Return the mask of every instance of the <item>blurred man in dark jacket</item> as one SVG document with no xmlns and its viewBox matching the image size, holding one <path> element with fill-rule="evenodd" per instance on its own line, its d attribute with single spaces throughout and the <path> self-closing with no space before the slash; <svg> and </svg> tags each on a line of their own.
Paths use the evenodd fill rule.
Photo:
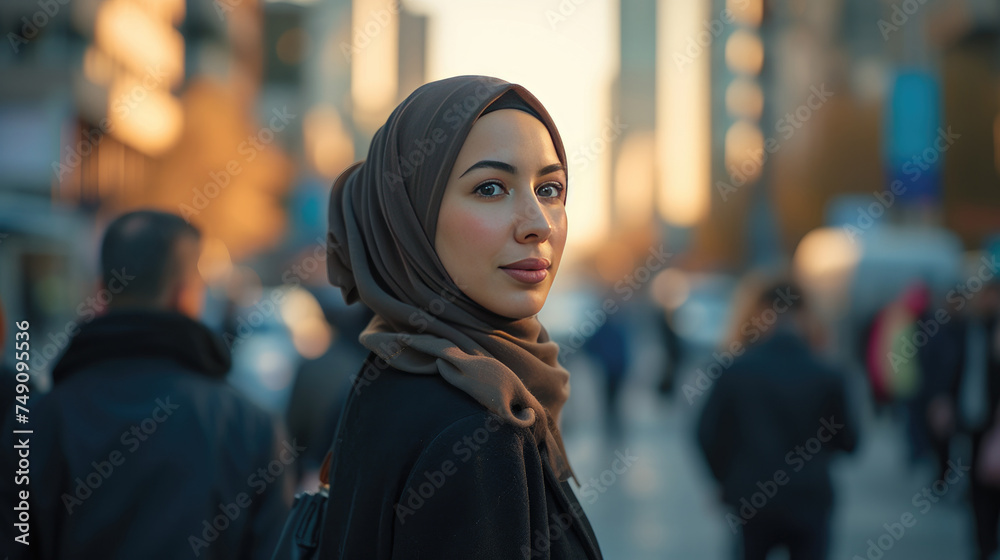
<svg viewBox="0 0 1000 560">
<path fill-rule="evenodd" d="M 288 506 L 285 476 L 301 451 L 293 442 L 279 439 L 271 418 L 224 382 L 231 359 L 222 341 L 198 321 L 206 291 L 197 269 L 201 243 L 199 232 L 179 217 L 162 212 L 142 211 L 123 215 L 108 226 L 101 249 L 103 285 L 97 301 L 110 299 L 107 315 L 86 317 L 53 371 L 54 389 L 31 403 L 29 423 L 19 424 L 9 415 L 2 437 L 0 492 L 0 537 L 10 558 L 231 559 L 269 558 L 282 528 Z M 22 456 L 30 463 L 28 479 L 14 478 Z M 32 333 L 32 340 L 44 340 L 44 333 Z M 16 429 L 31 429 L 31 434 L 13 434 Z"/>
<path fill-rule="evenodd" d="M 777 282 L 755 292 L 752 316 L 741 319 L 747 327 L 738 330 L 755 336 L 739 343 L 755 343 L 744 350 L 738 350 L 730 366 L 717 380 L 707 400 L 698 425 L 698 441 L 714 477 L 721 484 L 722 500 L 731 508 L 725 520 L 735 534 L 742 530 L 743 558 L 763 560 L 774 547 L 787 546 L 791 560 L 822 560 L 827 554 L 833 494 L 828 465 L 835 450 L 852 451 L 857 443 L 854 425 L 847 412 L 844 377 L 819 360 L 806 338 L 810 329 L 801 291 L 791 282 Z"/>
<path fill-rule="evenodd" d="M 928 330 L 928 341 L 916 351 L 922 376 L 919 392 L 913 400 L 911 414 L 907 419 L 910 427 L 916 425 L 918 434 L 925 439 L 923 445 L 936 463 L 935 480 L 944 478 L 951 466 L 950 446 L 956 430 L 953 388 L 957 389 L 957 384 L 966 365 L 969 324 L 976 319 L 965 312 L 966 301 L 942 300 L 942 304 L 925 312 L 919 321 L 938 330 Z"/>
<path fill-rule="evenodd" d="M 980 455 L 984 452 L 983 444 L 989 431 L 1000 424 L 1000 329 L 1000 282 L 993 281 L 986 284 L 980 293 L 969 299 L 969 318 L 963 322 L 963 359 L 952 383 L 950 404 L 942 415 L 948 419 L 943 422 L 955 427 L 956 431 L 968 437 L 972 446 L 969 494 L 975 526 L 977 559 L 985 560 L 993 557 L 999 547 L 998 524 L 1000 524 L 1000 488 L 983 481 L 980 476 Z M 952 293 L 957 302 L 963 301 Z"/>
</svg>

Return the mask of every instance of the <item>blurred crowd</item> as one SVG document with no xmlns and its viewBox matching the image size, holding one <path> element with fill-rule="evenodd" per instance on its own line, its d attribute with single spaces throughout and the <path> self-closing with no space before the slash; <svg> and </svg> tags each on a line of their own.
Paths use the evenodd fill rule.
<svg viewBox="0 0 1000 560">
<path fill-rule="evenodd" d="M 600 375 L 599 400 L 591 403 L 613 441 L 629 437 L 628 409 L 622 389 L 636 373 L 636 329 L 652 328 L 660 370 L 643 386 L 666 406 L 694 411 L 694 440 L 717 490 L 738 558 L 767 558 L 768 552 L 785 546 L 792 559 L 825 558 L 831 546 L 831 526 L 838 490 L 830 474 L 836 455 L 853 453 L 873 421 L 893 424 L 913 470 L 927 474 L 929 492 L 913 506 L 935 504 L 947 488 L 961 481 L 976 559 L 996 554 L 1000 511 L 1000 283 L 992 277 L 990 258 L 980 257 L 969 281 L 943 285 L 932 276 L 916 276 L 867 315 L 844 310 L 832 318 L 821 313 L 826 295 L 800 280 L 794 267 L 749 272 L 722 291 L 723 319 L 702 326 L 715 333 L 699 339 L 689 306 L 704 305 L 695 294 L 713 282 L 690 275 L 683 287 L 679 270 L 668 267 L 626 292 L 596 278 L 554 298 L 559 314 L 586 318 L 567 330 L 554 321 L 552 332 L 573 364 L 585 363 Z M 347 392 L 366 354 L 356 339 L 372 315 L 360 305 L 348 307 L 332 289 L 293 287 L 241 306 L 239 289 L 217 303 L 196 269 L 202 241 L 197 229 L 170 213 L 143 211 L 126 214 L 108 226 L 101 249 L 101 289 L 115 291 L 115 282 L 132 283 L 127 293 L 115 296 L 75 330 L 53 365 L 50 390 L 5 365 L 4 383 L 31 398 L 31 426 L 37 435 L 51 429 L 58 439 L 31 435 L 31 464 L 41 466 L 31 493 L 35 508 L 24 524 L 45 554 L 121 545 L 121 536 L 98 530 L 110 519 L 129 514 L 135 528 L 148 522 L 148 534 L 180 532 L 178 556 L 210 549 L 223 558 L 239 550 L 266 559 L 280 531 L 293 491 L 314 489 Z M 5 446 L 17 449 L 18 400 L 4 401 Z M 190 490 L 174 511 L 151 514 L 147 505 L 182 487 Z M 328 344 L 311 346 L 295 337 L 313 320 Z M 5 544 L 18 535 L 17 511 L 4 510 Z M 8 479 L 1 488 L 5 503 L 18 502 L 18 487 Z M 111 476 L 126 461 L 146 467 L 128 476 Z M 215 328 L 204 322 L 211 304 L 222 310 Z M 4 454 L 5 466 L 16 471 L 18 456 Z M 15 321 L 6 316 L 7 337 L 16 337 Z M 687 292 L 683 299 L 663 300 L 663 293 Z M 171 420 L 174 410 L 186 410 L 181 421 Z M 567 434 L 583 429 L 567 424 Z"/>
</svg>

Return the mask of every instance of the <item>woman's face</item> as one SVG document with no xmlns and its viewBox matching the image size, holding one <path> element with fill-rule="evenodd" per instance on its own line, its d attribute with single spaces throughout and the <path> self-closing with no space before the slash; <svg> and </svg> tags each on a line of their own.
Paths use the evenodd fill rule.
<svg viewBox="0 0 1000 560">
<path fill-rule="evenodd" d="M 533 116 L 517 109 L 501 109 L 484 115 L 476 121 L 459 153 L 443 195 L 436 232 L 435 248 L 447 272 L 458 287 L 471 299 L 496 314 L 515 319 L 533 316 L 541 310 L 558 268 L 566 241 L 567 219 L 565 208 L 566 170 L 560 162 L 546 127 Z"/>
</svg>

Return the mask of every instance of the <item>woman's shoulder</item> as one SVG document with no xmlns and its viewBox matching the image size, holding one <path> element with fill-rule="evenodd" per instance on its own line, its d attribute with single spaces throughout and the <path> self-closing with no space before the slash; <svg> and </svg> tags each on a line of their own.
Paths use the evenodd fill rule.
<svg viewBox="0 0 1000 560">
<path fill-rule="evenodd" d="M 370 414 L 391 413 L 394 418 L 414 420 L 418 418 L 444 424 L 475 413 L 487 413 L 486 408 L 470 396 L 435 373 L 414 373 L 403 371 L 389 365 L 372 352 L 351 381 L 351 393 L 348 397 L 347 406 L 363 410 Z"/>
<path fill-rule="evenodd" d="M 352 390 L 347 400 L 341 422 L 339 437 L 367 441 L 366 447 L 384 447 L 387 454 L 422 454 L 454 439 L 461 443 L 468 436 L 475 446 L 483 445 L 490 447 L 505 442 L 520 441 L 527 437 L 534 443 L 530 430 L 505 422 L 465 392 L 451 384 L 438 374 L 423 374 L 400 371 L 371 354 L 352 381 Z M 462 448 L 458 451 L 464 458 L 471 446 L 455 446 L 452 441 L 451 448 Z"/>
<path fill-rule="evenodd" d="M 530 456 L 539 457 L 536 440 L 530 428 L 516 425 L 505 421 L 499 416 L 484 409 L 457 419 L 438 430 L 434 437 L 424 446 L 421 456 L 422 460 L 452 460 L 457 463 L 467 463 L 474 459 L 479 462 L 488 463 L 496 463 L 499 458 L 520 458 L 519 463 Z"/>
</svg>

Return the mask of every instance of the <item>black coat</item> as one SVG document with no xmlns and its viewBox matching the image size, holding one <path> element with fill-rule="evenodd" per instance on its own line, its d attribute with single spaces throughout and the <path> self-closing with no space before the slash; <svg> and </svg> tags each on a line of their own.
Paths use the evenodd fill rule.
<svg viewBox="0 0 1000 560">
<path fill-rule="evenodd" d="M 530 430 L 503 423 L 473 399 L 438 376 L 400 372 L 370 354 L 355 380 L 337 429 L 330 472 L 330 494 L 320 549 L 321 559 L 513 559 L 517 558 L 582 559 L 602 558 L 593 531 L 568 482 L 560 483 L 550 468 L 544 446 L 541 450 Z"/>
<path fill-rule="evenodd" d="M 975 318 L 965 319 L 961 318 L 952 320 L 954 324 L 946 324 L 945 327 L 952 327 L 959 331 L 957 335 L 958 360 L 954 367 L 954 374 L 951 379 L 950 391 L 959 429 L 972 435 L 977 440 L 993 427 L 1000 405 L 1000 357 L 994 349 L 994 342 L 1000 328 L 1000 321 L 995 317 L 990 317 L 982 322 L 986 346 L 983 351 L 989 354 L 984 358 L 986 370 L 984 377 L 985 386 L 978 388 L 984 393 L 987 400 L 987 407 L 983 423 L 977 426 L 967 426 L 964 419 L 963 386 L 965 382 L 966 363 L 969 359 L 966 346 L 971 321 L 982 320 Z"/>
<path fill-rule="evenodd" d="M 836 450 L 851 451 L 856 447 L 856 426 L 847 408 L 845 380 L 841 374 L 820 361 L 812 352 L 805 341 L 791 332 L 780 329 L 771 336 L 746 350 L 716 381 L 702 411 L 698 428 L 699 443 L 714 477 L 721 483 L 724 502 L 738 508 L 744 499 L 751 501 L 755 493 L 771 493 L 765 507 L 805 513 L 823 512 L 832 507 L 833 495 L 828 463 Z"/>
<path fill-rule="evenodd" d="M 12 434 L 12 415 L 0 437 L 4 451 L 0 458 L 0 557 L 51 559 L 269 559 L 287 513 L 284 461 L 300 453 L 291 442 L 278 440 L 271 417 L 223 381 L 231 362 L 225 345 L 202 325 L 177 313 L 111 313 L 83 326 L 54 370 L 55 387 L 47 395 L 30 397 L 30 423 L 13 427 L 34 430 L 29 435 Z M 12 504 L 20 503 L 20 491 L 29 491 L 30 548 L 16 543 Z M 17 457 L 10 451 L 21 436 L 29 441 L 30 484 L 19 484 L 14 479 Z M 32 349 L 41 349 L 42 333 L 31 332 Z M 206 524 L 225 529 L 206 529 Z"/>
</svg>

